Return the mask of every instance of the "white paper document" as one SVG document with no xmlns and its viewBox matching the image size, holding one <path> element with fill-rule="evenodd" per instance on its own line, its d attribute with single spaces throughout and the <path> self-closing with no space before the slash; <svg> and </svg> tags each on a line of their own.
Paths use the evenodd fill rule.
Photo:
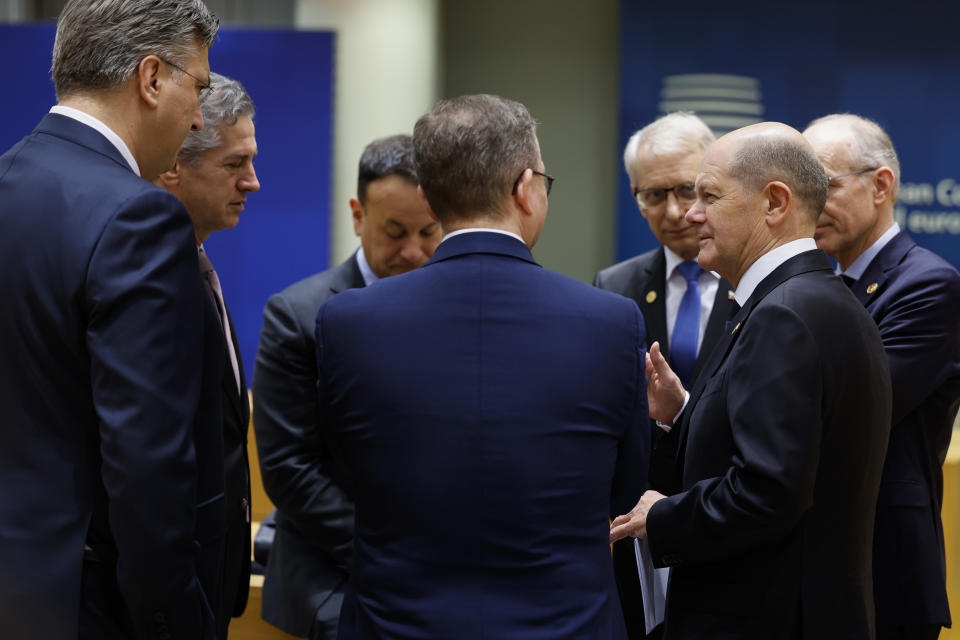
<svg viewBox="0 0 960 640">
<path fill-rule="evenodd" d="M 662 568 L 658 569 L 654 567 L 647 540 L 634 539 L 635 553 L 642 596 L 646 629 L 646 633 L 650 633 L 654 627 L 663 622 L 665 614 L 665 601 L 669 572 L 669 568 Z"/>
</svg>

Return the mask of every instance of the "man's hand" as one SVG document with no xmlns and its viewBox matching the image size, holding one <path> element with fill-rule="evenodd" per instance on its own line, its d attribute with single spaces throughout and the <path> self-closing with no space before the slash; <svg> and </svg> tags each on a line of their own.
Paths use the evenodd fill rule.
<svg viewBox="0 0 960 640">
<path fill-rule="evenodd" d="M 659 343 L 655 341 L 646 355 L 646 366 L 648 405 L 650 417 L 664 424 L 672 425 L 674 419 L 683 406 L 686 395 L 683 385 L 679 378 L 672 370 L 661 353 Z"/>
<path fill-rule="evenodd" d="M 629 536 L 642 539 L 647 535 L 646 527 L 647 515 L 652 505 L 667 496 L 653 490 L 648 490 L 643 494 L 635 507 L 628 513 L 617 517 L 611 524 L 610 537 L 611 545 L 618 540 Z"/>
</svg>

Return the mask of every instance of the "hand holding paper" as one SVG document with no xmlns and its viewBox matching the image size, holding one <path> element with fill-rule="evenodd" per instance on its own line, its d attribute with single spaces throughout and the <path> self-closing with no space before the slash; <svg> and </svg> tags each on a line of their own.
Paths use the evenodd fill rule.
<svg viewBox="0 0 960 640">
<path fill-rule="evenodd" d="M 646 539 L 646 527 L 647 515 L 652 505 L 667 496 L 653 490 L 648 490 L 641 497 L 638 503 L 629 513 L 618 516 L 611 524 L 610 537 L 610 544 L 628 536 L 642 539 Z"/>
</svg>

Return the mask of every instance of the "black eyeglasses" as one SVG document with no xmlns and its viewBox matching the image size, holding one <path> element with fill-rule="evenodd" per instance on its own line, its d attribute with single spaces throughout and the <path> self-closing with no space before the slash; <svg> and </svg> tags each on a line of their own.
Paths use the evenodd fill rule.
<svg viewBox="0 0 960 640">
<path fill-rule="evenodd" d="M 836 183 L 832 182 L 838 179 L 849 176 L 862 174 L 875 171 L 879 168 L 877 167 L 872 167 L 854 171 L 853 171 L 833 176 L 827 176 L 828 184 L 828 188 L 836 185 Z"/>
<path fill-rule="evenodd" d="M 678 201 L 690 203 L 696 200 L 696 191 L 694 183 L 687 182 L 667 188 L 634 189 L 633 194 L 639 206 L 643 209 L 657 207 L 665 203 L 668 197 L 668 193 L 673 192 Z"/>
<path fill-rule="evenodd" d="M 546 191 L 547 196 L 549 197 L 555 177 L 536 170 L 531 169 L 532 173 L 543 177 L 545 181 Z M 523 176 L 526 169 L 523 169 L 516 179 L 513 184 L 511 195 L 516 195 L 518 185 Z"/>
<path fill-rule="evenodd" d="M 211 84 L 209 83 L 204 83 L 201 79 L 187 71 L 183 68 L 165 59 L 160 58 L 161 61 L 194 79 L 198 84 L 198 100 L 203 101 L 208 96 L 212 89 Z"/>
</svg>

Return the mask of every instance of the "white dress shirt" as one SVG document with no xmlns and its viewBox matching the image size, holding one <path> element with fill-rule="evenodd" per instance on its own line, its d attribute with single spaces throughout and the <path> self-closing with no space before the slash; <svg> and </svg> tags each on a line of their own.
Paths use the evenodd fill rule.
<svg viewBox="0 0 960 640">
<path fill-rule="evenodd" d="M 664 245 L 664 251 L 666 262 L 665 305 L 667 328 L 667 335 L 672 337 L 681 302 L 688 286 L 684 276 L 675 268 L 685 260 Z M 703 271 L 698 278 L 701 303 L 697 349 L 698 354 L 706 330 L 719 284 L 720 276 L 713 271 Z"/>
</svg>

